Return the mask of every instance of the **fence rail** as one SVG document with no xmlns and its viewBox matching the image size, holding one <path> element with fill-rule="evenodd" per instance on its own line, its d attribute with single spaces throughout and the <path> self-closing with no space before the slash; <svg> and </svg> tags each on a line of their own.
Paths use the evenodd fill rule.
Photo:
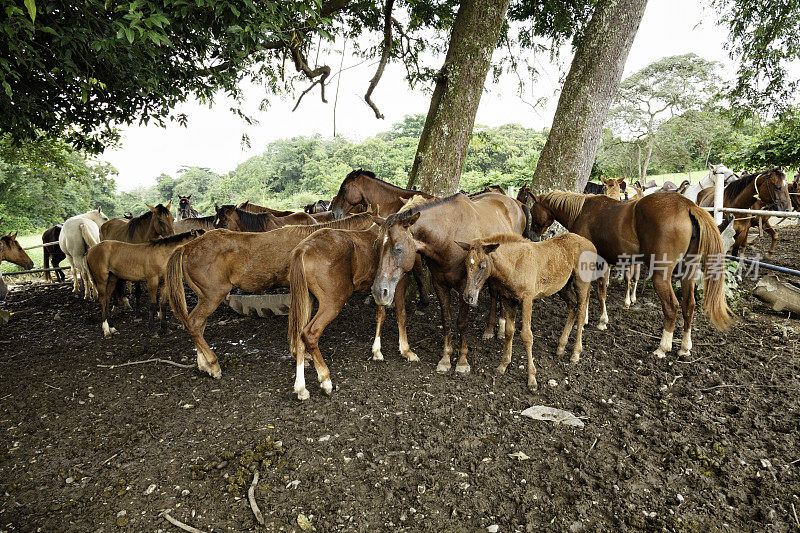
<svg viewBox="0 0 800 533">
<path fill-rule="evenodd" d="M 66 266 L 64 267 L 56 267 L 19 271 L 3 272 L 1 275 L 5 277 L 12 276 L 30 274 L 40 273 L 61 270 L 67 270 L 72 267 Z"/>
<path fill-rule="evenodd" d="M 58 240 L 53 242 L 39 244 L 23 248 L 23 250 L 27 250 L 39 248 L 48 246 L 53 245 L 57 245 L 59 244 Z"/>
</svg>

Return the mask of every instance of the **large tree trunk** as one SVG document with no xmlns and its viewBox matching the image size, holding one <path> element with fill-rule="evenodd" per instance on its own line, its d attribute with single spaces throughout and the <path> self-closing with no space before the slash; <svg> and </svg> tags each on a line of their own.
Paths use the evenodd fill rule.
<svg viewBox="0 0 800 533">
<path fill-rule="evenodd" d="M 462 0 L 454 24 L 447 55 L 444 64 L 439 73 L 426 120 L 409 177 L 408 188 L 416 186 L 421 190 L 439 197 L 456 192 L 472 132 L 476 114 L 490 65 L 492 54 L 496 46 L 510 0 Z"/>
<path fill-rule="evenodd" d="M 531 187 L 538 192 L 556 189 L 582 191 L 589 177 L 601 136 L 602 130 L 609 108 L 618 89 L 626 60 L 646 7 L 647 0 L 598 0 L 594 13 L 579 43 L 561 94 L 550 132 L 533 177 Z"/>
</svg>

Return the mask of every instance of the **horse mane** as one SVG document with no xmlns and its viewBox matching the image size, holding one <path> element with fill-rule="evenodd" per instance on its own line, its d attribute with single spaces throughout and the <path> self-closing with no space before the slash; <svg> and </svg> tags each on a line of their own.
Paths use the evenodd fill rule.
<svg viewBox="0 0 800 533">
<path fill-rule="evenodd" d="M 437 199 L 435 197 L 431 198 L 426 197 L 422 195 L 413 195 L 398 211 L 399 214 L 413 208 L 421 206 L 433 201 Z"/>
<path fill-rule="evenodd" d="M 189 238 L 193 238 L 198 235 L 199 237 L 198 230 L 194 230 L 185 232 L 178 234 L 157 239 L 153 239 L 148 243 L 152 246 L 165 245 L 173 244 L 177 242 L 180 242 Z"/>
<path fill-rule="evenodd" d="M 129 222 L 128 221 L 127 232 L 128 238 L 132 238 L 139 225 L 149 220 L 154 213 L 153 211 L 150 210 L 139 216 L 131 218 Z M 159 203 L 155 208 L 159 215 L 171 216 L 171 214 L 166 207 Z"/>
<path fill-rule="evenodd" d="M 479 244 L 483 245 L 494 244 L 500 244 L 520 242 L 526 242 L 530 244 L 531 240 L 519 234 L 511 233 L 499 233 L 483 238 L 476 239 L 470 244 Z"/>
<path fill-rule="evenodd" d="M 270 213 L 252 213 L 238 208 L 234 208 L 239 219 L 243 226 L 249 231 L 263 231 L 266 225 L 266 222 L 271 218 L 278 218 Z"/>
<path fill-rule="evenodd" d="M 547 193 L 540 199 L 546 201 L 554 208 L 563 211 L 568 220 L 566 226 L 572 225 L 582 210 L 587 196 L 583 194 L 573 192 L 556 190 Z"/>
<path fill-rule="evenodd" d="M 453 195 L 445 198 L 426 198 L 421 195 L 416 195 L 397 213 L 390 215 L 386 220 L 385 224 L 387 227 L 392 225 L 409 219 L 415 214 L 453 201 L 458 198 L 466 198 L 462 193 L 457 193 Z"/>
<path fill-rule="evenodd" d="M 737 197 L 752 183 L 759 177 L 764 174 L 771 171 L 772 169 L 770 170 L 744 175 L 738 179 L 728 184 L 724 189 L 724 198 L 730 201 L 734 200 Z"/>
<path fill-rule="evenodd" d="M 346 176 L 341 185 L 339 192 L 342 192 L 343 187 L 349 182 L 354 180 L 361 175 L 364 175 L 376 181 L 385 185 L 394 190 L 405 192 L 412 192 L 412 190 L 403 188 L 385 181 L 381 179 L 376 177 L 375 173 L 370 171 L 366 171 L 362 169 L 358 169 L 351 172 Z"/>
<path fill-rule="evenodd" d="M 374 216 L 373 213 L 364 212 L 348 216 L 342 219 L 332 221 L 328 222 L 309 225 L 288 225 L 278 229 L 289 231 L 301 236 L 308 236 L 318 230 L 327 228 L 332 229 L 350 230 L 359 229 L 359 223 Z"/>
</svg>

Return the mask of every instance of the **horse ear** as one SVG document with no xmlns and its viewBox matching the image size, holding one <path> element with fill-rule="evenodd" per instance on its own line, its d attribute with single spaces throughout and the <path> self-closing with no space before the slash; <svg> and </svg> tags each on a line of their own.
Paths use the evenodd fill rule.
<svg viewBox="0 0 800 533">
<path fill-rule="evenodd" d="M 156 209 L 152 206 L 146 203 L 145 202 L 146 208 L 147 206 L 149 210 L 154 212 L 155 210 Z"/>
<path fill-rule="evenodd" d="M 171 198 L 170 200 L 167 206 L 166 205 L 167 210 L 170 210 L 171 208 Z"/>
<path fill-rule="evenodd" d="M 409 198 L 404 198 L 400 197 L 399 200 L 403 205 L 407 204 L 407 202 L 411 199 Z"/>
<path fill-rule="evenodd" d="M 190 199 L 191 199 L 192 195 L 191 194 L 185 198 Z"/>
<path fill-rule="evenodd" d="M 457 245 L 463 249 L 463 250 L 468 252 L 470 249 L 470 244 L 463 242 L 458 241 L 454 241 Z"/>
<path fill-rule="evenodd" d="M 409 227 L 416 223 L 419 218 L 421 213 L 417 212 L 406 220 L 404 220 L 402 225 L 406 228 L 410 228 Z"/>
<path fill-rule="evenodd" d="M 217 212 L 221 211 L 220 210 L 219 206 L 215 203 L 215 211 Z"/>
<path fill-rule="evenodd" d="M 483 246 L 483 249 L 486 254 L 489 254 L 495 251 L 500 245 L 499 243 L 494 243 L 492 244 L 488 244 Z"/>
</svg>

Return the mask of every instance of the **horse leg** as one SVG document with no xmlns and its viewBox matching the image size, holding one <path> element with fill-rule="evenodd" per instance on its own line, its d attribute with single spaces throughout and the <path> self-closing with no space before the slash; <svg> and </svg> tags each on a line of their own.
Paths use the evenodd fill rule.
<svg viewBox="0 0 800 533">
<path fill-rule="evenodd" d="M 325 363 L 318 346 L 319 340 L 324 330 L 337 316 L 346 302 L 347 295 L 343 294 L 332 297 L 324 293 L 317 295 L 318 301 L 318 311 L 303 329 L 301 337 L 307 351 L 311 353 L 320 386 L 328 396 L 332 393 L 332 385 L 329 369 Z"/>
<path fill-rule="evenodd" d="M 46 248 L 45 246 L 43 254 L 43 268 L 45 269 L 44 276 L 44 281 L 49 282 L 47 283 L 52 283 L 52 279 L 50 273 L 47 269 L 51 268 L 50 267 L 50 253 L 47 246 Z"/>
<path fill-rule="evenodd" d="M 203 335 L 208 318 L 224 299 L 227 292 L 224 287 L 218 289 L 215 293 L 211 294 L 203 293 L 198 293 L 198 303 L 189 315 L 187 330 L 196 346 L 198 368 L 217 379 L 221 378 L 222 373 L 218 363 L 218 359 L 216 355 L 205 340 Z"/>
<path fill-rule="evenodd" d="M 485 329 L 482 335 L 482 339 L 486 340 L 494 338 L 495 334 L 495 327 L 497 324 L 497 317 L 496 313 L 498 301 L 498 293 L 493 284 L 489 283 L 490 304 L 488 317 Z"/>
<path fill-rule="evenodd" d="M 440 304 L 440 307 L 444 338 L 444 344 L 442 356 L 435 370 L 439 373 L 445 373 L 449 371 L 451 367 L 450 359 L 452 352 L 451 312 L 450 303 L 450 289 L 440 284 L 434 278 L 433 286 Z"/>
<path fill-rule="evenodd" d="M 109 292 L 111 286 L 111 278 L 115 276 L 104 269 L 96 273 L 95 281 L 98 294 L 98 301 L 101 308 L 102 330 L 104 338 L 111 338 L 113 333 L 110 328 L 108 313 L 110 301 Z"/>
<path fill-rule="evenodd" d="M 399 341 L 399 348 L 400 354 L 410 362 L 420 361 L 418 357 L 410 348 L 407 337 L 406 322 L 407 318 L 405 304 L 405 297 L 408 280 L 408 275 L 401 278 L 396 287 L 394 302 L 398 327 Z"/>
<path fill-rule="evenodd" d="M 576 276 L 575 287 L 577 294 L 577 311 L 578 315 L 577 322 L 577 329 L 573 351 L 570 362 L 577 363 L 583 350 L 582 335 L 585 317 L 588 312 L 588 304 L 590 288 L 590 283 L 581 281 Z"/>
<path fill-rule="evenodd" d="M 633 286 L 631 296 L 631 303 L 636 303 L 637 299 L 636 292 L 637 294 L 637 288 L 641 275 L 641 265 L 642 264 L 638 263 L 632 266 L 633 274 Z"/>
<path fill-rule="evenodd" d="M 664 326 L 661 341 L 659 346 L 653 353 L 659 358 L 663 358 L 672 348 L 672 343 L 678 307 L 678 300 L 672 287 L 671 282 L 672 271 L 674 267 L 669 267 L 666 271 L 656 272 L 653 278 L 654 287 L 657 294 L 661 300 L 664 317 Z"/>
<path fill-rule="evenodd" d="M 557 346 L 556 355 L 560 356 L 565 354 L 565 348 L 577 317 L 579 305 L 575 292 L 568 281 L 568 284 L 558 292 L 559 296 L 565 301 L 569 310 L 568 315 Z"/>
<path fill-rule="evenodd" d="M 531 327 L 533 299 L 527 299 L 522 301 L 522 316 L 521 337 L 525 347 L 527 358 L 528 383 L 528 388 L 533 391 L 538 390 L 538 384 L 536 378 L 536 369 L 533 360 L 532 354 L 533 336 Z"/>
<path fill-rule="evenodd" d="M 695 274 L 697 266 L 693 265 L 687 271 L 684 275 L 681 282 L 681 306 L 683 317 L 683 336 L 678 355 L 682 357 L 689 357 L 692 348 L 691 331 L 692 322 L 695 309 Z"/>
<path fill-rule="evenodd" d="M 79 291 L 78 278 L 76 266 L 74 260 L 70 254 L 66 254 L 66 257 L 70 266 L 71 272 L 73 279 L 73 288 L 72 293 L 78 293 Z"/>
<path fill-rule="evenodd" d="M 154 319 L 158 309 L 158 278 L 147 280 L 148 304 L 148 328 L 150 336 L 154 336 L 156 335 Z"/>
<path fill-rule="evenodd" d="M 606 305 L 607 288 L 608 286 L 611 270 L 609 267 L 603 276 L 597 279 L 597 295 L 601 308 L 601 315 L 596 329 L 605 330 L 609 321 Z M 588 320 L 588 313 L 587 318 Z"/>
<path fill-rule="evenodd" d="M 631 291 L 633 272 L 633 265 L 625 267 L 624 272 L 624 278 L 626 283 L 625 310 L 629 308 L 632 301 L 631 296 Z"/>
<path fill-rule="evenodd" d="M 460 348 L 460 355 L 455 369 L 456 373 L 467 374 L 471 371 L 467 358 L 468 349 L 466 331 L 468 320 L 468 316 L 470 307 L 468 303 L 461 298 L 459 298 L 460 305 L 459 314 L 457 321 L 457 325 L 459 332 L 461 345 Z"/>
<path fill-rule="evenodd" d="M 775 250 L 779 237 L 777 231 L 770 225 L 769 221 L 769 217 L 763 217 L 763 228 L 766 233 L 770 235 L 771 239 L 771 244 L 769 249 L 767 253 L 767 257 L 771 257 Z"/>
<path fill-rule="evenodd" d="M 512 350 L 515 327 L 517 308 L 511 300 L 506 300 L 503 306 L 505 321 L 505 343 L 503 357 L 500 364 L 497 368 L 497 373 L 504 374 L 512 359 Z"/>
<path fill-rule="evenodd" d="M 378 305 L 376 311 L 376 331 L 374 341 L 372 347 L 372 352 L 373 354 L 372 361 L 383 361 L 384 359 L 381 349 L 381 341 L 380 339 L 382 326 L 385 320 L 386 314 L 385 306 Z"/>
<path fill-rule="evenodd" d="M 419 297 L 418 308 L 422 309 L 426 308 L 430 303 L 430 299 L 425 281 L 424 271 L 421 256 L 417 254 L 412 272 L 416 283 Z"/>
<path fill-rule="evenodd" d="M 498 324 L 497 329 L 497 336 L 498 340 L 503 340 L 505 337 L 506 326 L 506 322 L 504 310 L 504 305 L 506 305 L 503 298 L 498 298 L 497 307 Z M 512 329 L 513 327 L 516 325 L 512 325 Z"/>
</svg>

